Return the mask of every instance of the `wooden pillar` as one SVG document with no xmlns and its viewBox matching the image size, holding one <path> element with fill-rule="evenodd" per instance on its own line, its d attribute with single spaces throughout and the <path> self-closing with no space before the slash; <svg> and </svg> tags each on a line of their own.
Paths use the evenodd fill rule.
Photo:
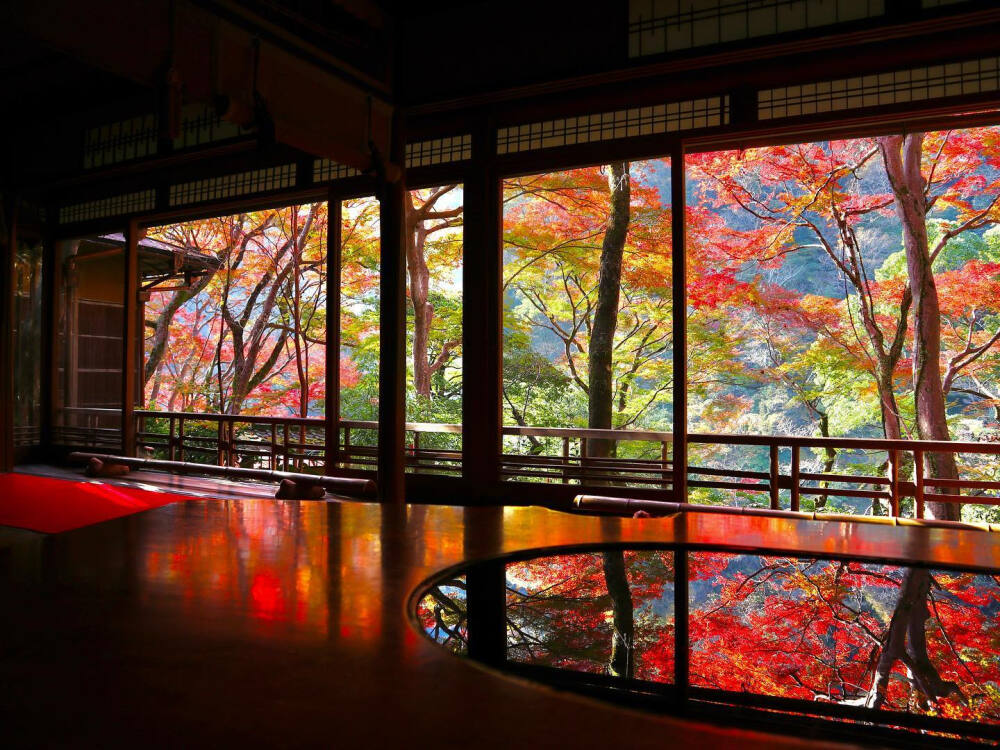
<svg viewBox="0 0 1000 750">
<path fill-rule="evenodd" d="M 404 159 L 405 144 L 401 113 L 397 110 L 393 117 L 391 153 L 379 186 L 380 214 L 380 373 L 379 381 L 378 480 L 381 502 L 405 503 L 404 468 L 405 428 L 405 339 L 405 200 Z"/>
<path fill-rule="evenodd" d="M 136 452 L 136 426 L 134 414 L 136 401 L 138 352 L 137 339 L 137 316 L 139 271 L 138 262 L 138 244 L 140 236 L 140 229 L 136 221 L 132 219 L 127 226 L 123 268 L 123 329 L 122 372 L 122 454 L 126 456 L 134 456 Z"/>
<path fill-rule="evenodd" d="M 463 343 L 463 475 L 474 491 L 484 494 L 499 478 L 498 463 L 502 445 L 502 250 L 501 186 L 496 167 L 496 136 L 492 121 L 483 118 L 473 132 L 473 161 L 464 186 Z"/>
<path fill-rule="evenodd" d="M 340 198 L 331 192 L 328 198 L 328 220 L 326 254 L 326 315 L 325 430 L 325 451 L 324 474 L 333 474 L 339 462 L 340 382 L 341 314 L 342 238 L 341 215 L 342 203 Z"/>
<path fill-rule="evenodd" d="M 673 479 L 673 497 L 676 502 L 687 502 L 687 447 L 688 443 L 687 394 L 687 312 L 686 277 L 687 268 L 686 255 L 686 186 L 683 143 L 678 140 L 671 149 L 672 271 L 673 275 L 672 304 L 673 352 L 673 454 L 672 459 Z"/>
<path fill-rule="evenodd" d="M 14 462 L 13 422 L 14 416 L 14 392 L 13 375 L 14 367 L 13 328 L 15 312 L 14 303 L 14 275 L 17 235 L 17 202 L 13 196 L 3 196 L 4 237 L 0 241 L 4 246 L 0 271 L 0 299 L 4 300 L 0 314 L 0 386 L 0 472 L 12 471 Z"/>
<path fill-rule="evenodd" d="M 60 268 L 56 246 L 51 231 L 46 231 L 43 245 L 42 278 L 41 373 L 40 394 L 41 404 L 40 446 L 42 456 L 48 458 L 51 454 L 54 438 L 55 411 L 57 403 L 58 374 L 57 370 L 58 320 L 59 299 L 62 274 Z"/>
</svg>

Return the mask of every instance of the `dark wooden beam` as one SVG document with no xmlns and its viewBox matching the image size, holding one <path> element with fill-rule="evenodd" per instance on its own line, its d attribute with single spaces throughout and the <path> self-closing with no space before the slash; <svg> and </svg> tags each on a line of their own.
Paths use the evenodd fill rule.
<svg viewBox="0 0 1000 750">
<path fill-rule="evenodd" d="M 57 247 L 52 235 L 50 218 L 50 226 L 46 232 L 43 242 L 42 277 L 41 366 L 40 394 L 41 406 L 40 443 L 41 455 L 46 458 L 51 452 L 53 443 L 55 412 L 57 402 L 58 366 L 58 316 L 62 278 L 62 269 L 58 259 Z"/>
<path fill-rule="evenodd" d="M 134 456 L 136 451 L 136 428 L 134 415 L 137 392 L 139 387 L 137 330 L 142 330 L 137 327 L 138 287 L 138 246 L 140 231 L 137 221 L 131 220 L 126 230 L 126 241 L 123 266 L 123 324 L 122 363 L 122 453 L 126 456 Z"/>
<path fill-rule="evenodd" d="M 673 275 L 672 306 L 673 348 L 673 407 L 672 488 L 674 499 L 679 502 L 687 502 L 687 332 L 686 328 L 687 316 L 686 274 L 687 270 L 685 209 L 686 205 L 686 184 L 684 162 L 684 146 L 678 141 L 671 150 L 672 270 Z"/>
<path fill-rule="evenodd" d="M 482 489 L 498 480 L 498 458 L 501 452 L 502 398 L 502 227 L 500 181 L 496 170 L 495 149 L 495 128 L 483 117 L 473 135 L 473 163 L 464 186 L 463 344 L 463 476 L 473 486 Z"/>
<path fill-rule="evenodd" d="M 379 188 L 380 212 L 380 359 L 379 386 L 378 473 L 380 501 L 390 503 L 403 503 L 405 499 L 404 451 L 405 445 L 405 381 L 406 377 L 405 354 L 406 331 L 405 300 L 405 203 L 406 199 L 403 120 L 397 113 L 393 120 L 392 148 Z M 394 164 L 400 172 L 396 175 L 387 174 Z"/>
</svg>

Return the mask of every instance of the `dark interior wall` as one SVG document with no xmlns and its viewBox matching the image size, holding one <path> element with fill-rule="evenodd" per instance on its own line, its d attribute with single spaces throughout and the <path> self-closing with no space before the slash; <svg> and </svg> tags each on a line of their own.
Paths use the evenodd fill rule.
<svg viewBox="0 0 1000 750">
<path fill-rule="evenodd" d="M 502 3 L 478 1 L 470 3 L 443 3 L 431 9 L 422 4 L 412 10 L 404 21 L 401 36 L 402 58 L 406 62 L 399 71 L 398 90 L 404 103 L 417 103 L 484 93 L 495 89 L 609 70 L 627 63 L 627 2 L 573 2 L 569 0 L 508 0 Z"/>
</svg>

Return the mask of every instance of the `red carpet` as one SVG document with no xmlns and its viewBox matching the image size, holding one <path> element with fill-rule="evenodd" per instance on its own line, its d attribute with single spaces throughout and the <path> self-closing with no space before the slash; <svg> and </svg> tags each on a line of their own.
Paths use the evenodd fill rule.
<svg viewBox="0 0 1000 750">
<path fill-rule="evenodd" d="M 0 474 L 0 525 L 22 528 L 47 533 L 55 533 L 69 530 L 187 499 L 184 495 L 144 490 L 86 481 L 70 481 L 13 473 Z"/>
</svg>

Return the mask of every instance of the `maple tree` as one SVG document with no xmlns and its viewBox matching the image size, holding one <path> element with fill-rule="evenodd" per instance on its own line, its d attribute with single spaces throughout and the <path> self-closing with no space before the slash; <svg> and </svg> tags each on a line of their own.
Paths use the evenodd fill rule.
<svg viewBox="0 0 1000 750">
<path fill-rule="evenodd" d="M 669 397 L 671 385 L 670 210 L 655 180 L 669 170 L 668 160 L 624 163 L 509 179 L 504 182 L 504 397 L 507 419 L 517 424 L 552 424 L 627 429 L 636 425 L 666 427 L 669 423 Z M 567 408 L 559 416 L 547 412 L 553 390 L 566 394 Z M 615 441 L 590 441 L 591 455 L 615 455 Z M 544 448 L 536 439 L 530 449 L 536 452 Z"/>
<path fill-rule="evenodd" d="M 691 684 L 725 690 L 939 715 L 976 721 L 1000 722 L 1000 666 L 995 657 L 996 631 L 992 614 L 1000 600 L 1000 580 L 995 575 L 789 557 L 740 555 L 718 552 L 694 552 L 689 555 L 692 589 L 700 592 L 691 603 Z"/>
<path fill-rule="evenodd" d="M 405 208 L 406 220 L 406 249 L 409 341 L 412 390 L 417 397 L 428 399 L 432 397 L 431 376 L 443 371 L 458 356 L 461 343 L 461 298 L 452 288 L 456 281 L 449 276 L 461 265 L 462 240 L 461 233 L 463 211 L 461 186 L 451 184 L 432 189 L 409 191 Z M 454 396 L 454 392 L 446 393 L 442 382 L 439 395 Z M 438 282 L 432 298 L 432 279 Z"/>
<path fill-rule="evenodd" d="M 221 263 L 218 272 L 201 277 L 187 290 L 156 294 L 146 307 L 148 331 L 144 376 L 149 404 L 175 406 L 179 394 L 186 409 L 208 409 L 227 414 L 289 412 L 305 416 L 311 404 L 322 403 L 325 342 L 325 270 L 326 204 L 318 203 L 170 225 L 152 230 L 150 236 L 171 247 L 217 257 Z M 173 385 L 163 394 L 165 381 Z"/>
<path fill-rule="evenodd" d="M 692 430 L 900 437 L 984 438 L 996 431 L 1000 414 L 1000 250 L 997 127 L 843 140 L 687 155 L 688 391 Z M 607 164 L 507 179 L 503 184 L 503 406 L 507 425 L 670 430 L 672 425 L 671 222 L 669 160 L 653 160 Z M 147 306 L 146 399 L 155 408 L 297 415 L 322 415 L 325 380 L 325 203 L 187 222 L 152 231 L 158 241 L 218 257 L 221 269 L 180 292 L 155 293 Z M 413 421 L 461 422 L 462 260 L 462 186 L 448 184 L 407 193 L 407 418 Z M 342 417 L 374 421 L 378 412 L 378 202 L 367 198 L 342 202 L 340 400 Z M 591 440 L 587 450 L 594 456 L 659 457 L 657 443 Z M 872 459 L 828 450 L 805 458 L 822 472 L 860 473 Z M 726 448 L 701 455 L 695 447 L 693 460 L 717 466 L 737 458 L 752 469 L 765 457 Z M 997 477 L 996 461 L 965 458 L 960 469 L 973 479 Z M 553 438 L 504 438 L 533 454 L 559 448 Z M 957 477 L 944 454 L 928 454 L 930 476 Z M 720 492 L 695 490 L 692 499 L 718 501 Z M 453 448 L 460 436 L 429 437 Z M 941 516 L 956 508 L 930 505 Z M 865 512 L 856 502 L 840 509 Z M 918 187 L 922 198 L 907 208 Z"/>
<path fill-rule="evenodd" d="M 978 129 L 816 143 L 692 155 L 687 164 L 698 207 L 714 212 L 713 222 L 689 223 L 693 274 L 729 274 L 733 295 L 717 295 L 708 306 L 693 294 L 694 318 L 728 338 L 749 381 L 772 385 L 805 408 L 822 432 L 863 435 L 871 423 L 869 405 L 875 408 L 882 436 L 950 439 L 949 419 L 974 406 L 953 397 L 961 391 L 990 406 L 994 363 L 1000 328 L 996 297 L 990 291 L 998 270 L 989 251 L 989 228 L 998 221 L 997 128 Z M 951 453 L 927 454 L 929 476 L 957 478 L 958 470 Z M 747 392 L 726 384 L 694 393 L 707 399 L 710 414 L 719 398 Z M 954 504 L 930 503 L 927 510 L 940 517 L 957 517 Z M 804 268 L 828 280 L 825 285 L 794 276 Z M 773 344 L 797 338 L 790 350 Z M 766 319 L 764 335 L 751 321 Z M 817 293 L 801 293 L 802 287 L 817 287 Z M 840 292 L 829 282 L 839 277 Z"/>
</svg>

